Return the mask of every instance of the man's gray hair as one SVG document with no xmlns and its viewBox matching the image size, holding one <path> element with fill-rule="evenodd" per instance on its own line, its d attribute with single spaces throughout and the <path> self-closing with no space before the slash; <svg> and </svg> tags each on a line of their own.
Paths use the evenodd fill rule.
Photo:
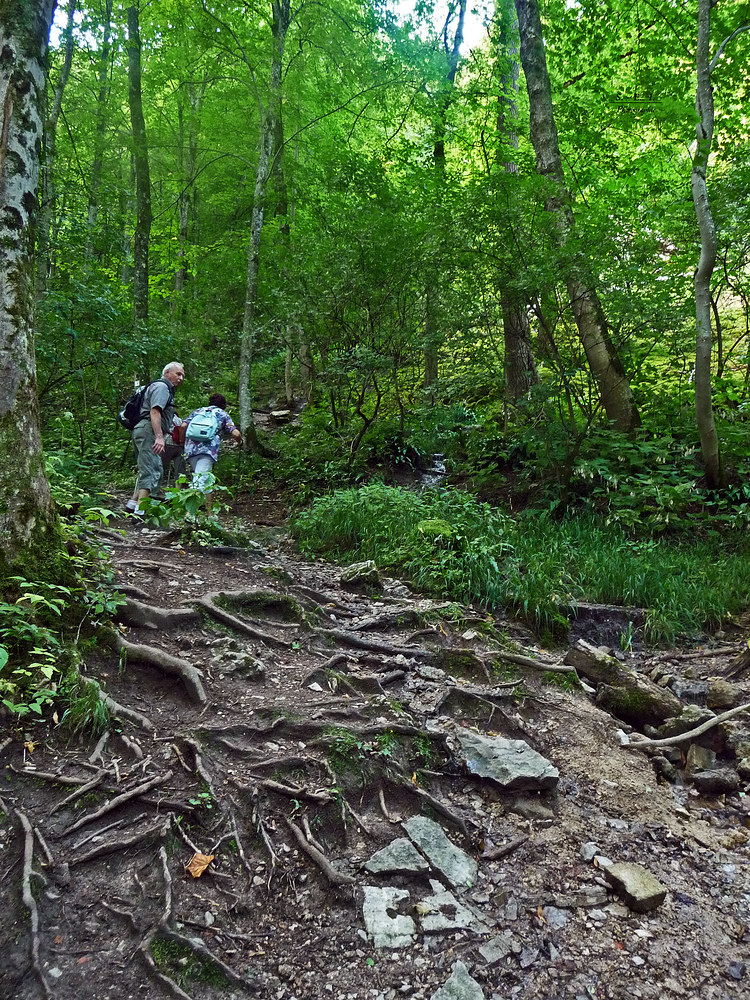
<svg viewBox="0 0 750 1000">
<path fill-rule="evenodd" d="M 173 361 L 164 366 L 162 373 L 162 377 L 166 375 L 170 371 L 177 368 L 184 368 L 181 362 Z"/>
</svg>

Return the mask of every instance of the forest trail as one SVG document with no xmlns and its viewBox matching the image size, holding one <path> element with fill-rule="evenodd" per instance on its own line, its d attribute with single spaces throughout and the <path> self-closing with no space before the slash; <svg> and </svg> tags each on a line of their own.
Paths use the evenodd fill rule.
<svg viewBox="0 0 750 1000">
<path fill-rule="evenodd" d="M 120 616 L 127 660 L 104 650 L 86 666 L 122 711 L 104 736 L 79 746 L 52 729 L 44 742 L 3 740 L 5 779 L 0 804 L 12 821 L 0 825 L 0 881 L 8 903 L 0 920 L 0 995 L 14 1000 L 161 997 L 367 1000 L 479 998 L 686 998 L 720 1000 L 746 995 L 750 971 L 750 888 L 747 797 L 709 795 L 659 779 L 645 755 L 620 746 L 619 724 L 582 691 L 552 684 L 542 670 L 511 663 L 505 676 L 489 669 L 513 645 L 543 663 L 561 659 L 538 650 L 524 628 L 416 595 L 400 582 L 384 580 L 376 593 L 344 587 L 339 567 L 299 560 L 279 529 L 248 549 L 184 549 L 174 536 L 127 519 L 122 537 L 105 536 L 128 604 Z M 478 733 L 527 743 L 535 775 L 500 781 L 469 773 L 467 742 Z M 641 865 L 666 892 L 666 899 L 627 903 L 606 861 Z M 673 660 L 671 673 L 703 678 L 721 671 L 708 650 L 703 658 Z"/>
</svg>

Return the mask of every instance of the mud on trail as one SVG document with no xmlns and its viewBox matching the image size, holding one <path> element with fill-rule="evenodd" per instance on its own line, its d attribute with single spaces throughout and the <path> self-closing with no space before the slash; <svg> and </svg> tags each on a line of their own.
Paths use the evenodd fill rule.
<svg viewBox="0 0 750 1000">
<path fill-rule="evenodd" d="M 9 730 L 0 739 L 5 780 L 0 791 L 0 884 L 6 904 L 0 917 L 0 996 L 17 1000 L 149 997 L 381 1000 L 396 998 L 688 998 L 715 1000 L 747 996 L 750 973 L 750 877 L 748 873 L 747 801 L 743 794 L 711 795 L 658 778 L 647 754 L 620 746 L 622 724 L 594 704 L 591 695 L 544 669 L 561 658 L 535 650 L 533 637 L 509 621 L 488 630 L 484 615 L 411 594 L 399 581 L 384 581 L 376 591 L 345 589 L 339 568 L 298 559 L 280 532 L 249 549 L 191 550 L 129 518 L 122 538 L 106 537 L 128 605 L 121 611 L 121 654 L 104 652 L 86 668 L 105 688 L 113 714 L 107 734 L 70 745 L 53 729 L 35 746 Z M 544 760 L 538 776 L 503 783 L 469 772 L 465 740 L 480 734 L 522 741 Z M 667 893 L 644 913 L 607 876 L 607 861 L 641 865 Z M 720 672 L 721 664 L 708 653 L 674 666 L 700 678 Z"/>
</svg>

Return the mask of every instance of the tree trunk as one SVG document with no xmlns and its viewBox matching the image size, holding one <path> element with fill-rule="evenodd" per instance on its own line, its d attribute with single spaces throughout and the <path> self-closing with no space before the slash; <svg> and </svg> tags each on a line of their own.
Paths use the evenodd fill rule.
<svg viewBox="0 0 750 1000">
<path fill-rule="evenodd" d="M 547 200 L 546 208 L 554 215 L 557 246 L 570 250 L 575 237 L 575 223 L 561 161 L 543 40 L 538 0 L 515 0 L 520 34 L 521 56 L 530 104 L 530 135 L 535 151 L 537 172 L 549 180 L 555 193 Z M 625 371 L 610 338 L 601 304 L 585 265 L 579 263 L 575 271 L 570 264 L 565 279 L 569 301 L 590 368 L 597 385 L 608 418 L 618 430 L 629 431 L 640 425 L 640 419 Z M 571 260 L 576 255 L 569 253 Z"/>
<path fill-rule="evenodd" d="M 42 297 L 46 290 L 47 281 L 53 270 L 52 248 L 50 237 L 55 210 L 56 192 L 54 172 L 55 168 L 55 154 L 56 132 L 62 105 L 63 94 L 70 74 L 74 47 L 73 31 L 76 0 L 69 0 L 66 26 L 62 36 L 65 40 L 65 55 L 44 130 L 43 139 L 44 157 L 40 189 L 40 206 L 37 237 L 36 290 L 37 297 Z"/>
<path fill-rule="evenodd" d="M 0 455 L 0 581 L 18 573 L 30 579 L 60 580 L 67 576 L 58 523 L 45 473 L 40 438 L 33 333 L 34 291 L 34 232 L 38 210 L 39 151 L 42 139 L 45 68 L 54 0 L 40 0 L 34 3 L 4 4 L 0 10 L 0 118 L 0 241 L 3 251 L 0 267 Z"/>
<path fill-rule="evenodd" d="M 134 328 L 137 334 L 138 329 L 148 321 L 149 299 L 149 245 L 152 220 L 150 181 L 147 141 L 141 91 L 141 44 L 139 30 L 139 11 L 134 5 L 128 8 L 128 94 L 132 129 L 136 187 L 136 223 L 133 242 L 133 284 Z"/>
<path fill-rule="evenodd" d="M 711 301 L 710 283 L 717 256 L 717 234 L 708 199 L 706 178 L 714 128 L 714 110 L 709 52 L 711 0 L 699 0 L 698 13 L 696 110 L 698 117 L 696 124 L 696 150 L 693 158 L 691 176 L 691 189 L 700 234 L 701 252 L 694 278 L 696 321 L 695 405 L 703 461 L 708 485 L 715 488 L 722 486 L 723 474 L 721 457 L 712 404 L 711 367 L 712 352 Z"/>
<path fill-rule="evenodd" d="M 466 8 L 466 0 L 459 0 L 451 5 L 443 30 L 443 46 L 447 61 L 446 77 L 438 99 L 439 103 L 433 148 L 433 162 L 435 174 L 436 202 L 442 203 L 446 166 L 445 142 L 447 127 L 447 117 L 451 102 L 460 58 Z M 441 278 L 439 266 L 433 266 L 428 270 L 425 300 L 424 372 L 424 387 L 429 390 L 437 381 L 439 374 L 439 351 L 442 341 L 442 328 L 439 317 L 440 311 L 440 286 Z M 448 39 L 448 28 L 457 11 L 458 18 L 452 43 Z"/>
<path fill-rule="evenodd" d="M 246 449 L 254 451 L 262 451 L 253 420 L 251 379 L 255 337 L 255 315 L 257 305 L 261 239 L 268 182 L 272 165 L 272 154 L 278 118 L 281 113 L 283 56 L 290 19 L 290 0 L 274 0 L 272 7 L 272 35 L 273 41 L 268 106 L 261 123 L 260 143 L 251 218 L 245 301 L 239 365 L 239 414 L 241 431 Z"/>
<path fill-rule="evenodd" d="M 106 113 L 108 90 L 108 76 L 111 49 L 110 40 L 112 5 L 112 0 L 105 0 L 105 16 L 101 48 L 99 52 L 99 71 L 98 78 L 99 88 L 96 117 L 96 128 L 87 215 L 87 234 L 85 256 L 87 262 L 93 258 L 93 243 L 98 214 L 98 203 L 103 165 L 107 120 Z"/>
<path fill-rule="evenodd" d="M 500 91 L 498 102 L 497 127 L 498 140 L 496 162 L 502 164 L 507 174 L 518 176 L 518 164 L 505 154 L 508 147 L 518 150 L 518 135 L 516 129 L 518 110 L 519 75 L 518 50 L 519 46 L 518 27 L 514 9 L 508 0 L 499 0 L 496 9 L 496 17 L 499 23 L 499 50 L 498 54 Z M 500 291 L 502 308 L 504 341 L 504 376 L 506 396 L 512 400 L 526 395 L 539 380 L 531 342 L 531 332 L 526 303 L 518 293 L 509 288 L 506 281 Z"/>
</svg>

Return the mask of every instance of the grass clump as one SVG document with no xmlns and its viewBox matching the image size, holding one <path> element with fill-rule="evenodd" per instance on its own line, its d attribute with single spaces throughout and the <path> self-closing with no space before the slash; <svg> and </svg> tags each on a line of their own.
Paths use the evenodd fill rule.
<svg viewBox="0 0 750 1000">
<path fill-rule="evenodd" d="M 372 559 L 382 568 L 408 577 L 417 588 L 465 603 L 474 603 L 491 611 L 505 607 L 541 629 L 559 632 L 579 600 L 646 608 L 646 639 L 671 643 L 679 635 L 718 627 L 723 619 L 745 607 L 750 586 L 750 540 L 741 532 L 728 536 L 634 538 L 624 527 L 589 514 L 559 519 L 532 509 L 515 519 L 461 491 L 449 489 L 419 493 L 375 483 L 358 489 L 345 489 L 321 498 L 294 520 L 293 530 L 303 552 L 345 561 Z M 423 531 L 423 525 L 440 523 L 440 531 Z"/>
</svg>

